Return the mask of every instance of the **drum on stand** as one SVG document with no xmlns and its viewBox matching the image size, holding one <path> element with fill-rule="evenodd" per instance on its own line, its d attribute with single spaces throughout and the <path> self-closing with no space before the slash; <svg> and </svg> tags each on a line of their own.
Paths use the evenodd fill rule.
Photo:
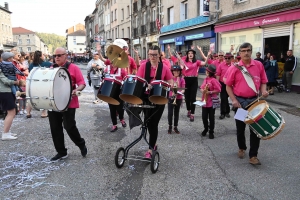
<svg viewBox="0 0 300 200">
<path fill-rule="evenodd" d="M 119 97 L 125 102 L 126 102 L 133 104 L 142 104 L 145 91 L 148 86 L 148 84 L 146 80 L 138 76 L 134 75 L 129 75 L 124 78 L 123 86 L 122 87 L 122 91 Z"/>
<path fill-rule="evenodd" d="M 114 78 L 108 77 L 106 77 L 101 84 L 100 87 L 97 97 L 105 102 L 106 102 L 113 105 L 118 105 L 120 104 L 119 99 L 120 92 L 121 90 L 122 82 Z"/>
<path fill-rule="evenodd" d="M 161 80 L 156 80 L 151 82 L 152 88 L 150 92 L 150 96 L 149 98 L 150 102 L 151 102 L 158 105 L 163 105 L 168 103 L 168 95 L 171 87 L 169 83 Z"/>
<path fill-rule="evenodd" d="M 71 99 L 72 87 L 71 78 L 69 73 L 67 69 L 63 67 L 51 68 L 37 67 L 32 69 L 26 81 L 26 99 L 28 99 L 31 107 L 37 110 L 41 110 L 45 109 L 59 112 L 64 111 L 68 108 Z"/>
<path fill-rule="evenodd" d="M 260 101 L 252 105 L 248 110 L 248 115 L 245 121 L 246 124 L 249 124 L 251 130 L 253 130 L 256 135 L 260 138 L 264 140 L 270 139 L 274 137 L 280 133 L 283 129 L 285 125 L 285 121 L 281 115 L 271 108 L 267 102 L 263 100 Z"/>
</svg>

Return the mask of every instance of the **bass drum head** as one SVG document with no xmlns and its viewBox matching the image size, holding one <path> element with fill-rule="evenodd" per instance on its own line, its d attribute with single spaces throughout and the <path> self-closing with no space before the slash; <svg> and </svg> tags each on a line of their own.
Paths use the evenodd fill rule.
<svg viewBox="0 0 300 200">
<path fill-rule="evenodd" d="M 60 68 L 55 75 L 55 76 L 53 79 L 53 91 L 54 103 L 58 109 L 58 110 L 62 111 L 66 109 L 67 109 L 71 99 L 72 86 L 71 85 L 71 80 L 69 72 L 64 68 Z"/>
</svg>

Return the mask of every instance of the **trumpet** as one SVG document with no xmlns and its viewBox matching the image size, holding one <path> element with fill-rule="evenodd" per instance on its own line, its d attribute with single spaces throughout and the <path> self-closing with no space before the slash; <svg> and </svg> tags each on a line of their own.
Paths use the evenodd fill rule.
<svg viewBox="0 0 300 200">
<path fill-rule="evenodd" d="M 174 54 L 175 56 L 178 60 L 178 64 L 184 66 L 186 69 L 187 71 L 189 69 L 181 58 L 179 54 L 178 55 L 177 51 L 174 51 Z"/>
<path fill-rule="evenodd" d="M 175 105 L 177 105 L 176 102 L 177 89 L 174 89 L 173 94 L 174 100 L 172 104 Z M 177 82 L 175 82 L 173 86 L 173 88 L 177 88 Z"/>
<path fill-rule="evenodd" d="M 203 92 L 204 92 L 204 94 L 202 99 L 202 103 L 203 101 L 205 103 L 207 100 L 207 94 L 209 87 L 209 86 L 207 83 Z"/>
</svg>

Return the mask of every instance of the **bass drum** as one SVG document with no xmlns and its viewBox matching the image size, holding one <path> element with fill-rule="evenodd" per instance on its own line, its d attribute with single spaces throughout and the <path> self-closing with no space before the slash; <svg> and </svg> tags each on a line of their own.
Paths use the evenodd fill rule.
<svg viewBox="0 0 300 200">
<path fill-rule="evenodd" d="M 37 110 L 42 110 L 46 109 L 48 110 L 61 112 L 66 110 L 70 104 L 72 89 L 71 82 L 71 78 L 69 73 L 67 69 L 63 67 L 51 68 L 37 67 L 32 69 L 26 81 L 26 98 L 31 106 L 33 108 Z"/>
</svg>

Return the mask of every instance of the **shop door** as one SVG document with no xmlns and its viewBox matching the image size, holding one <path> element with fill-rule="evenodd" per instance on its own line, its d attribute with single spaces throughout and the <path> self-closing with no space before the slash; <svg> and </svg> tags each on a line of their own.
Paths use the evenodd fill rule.
<svg viewBox="0 0 300 200">
<path fill-rule="evenodd" d="M 201 47 L 202 50 L 205 56 L 206 56 L 208 52 L 210 49 L 210 38 L 206 39 L 196 40 L 193 41 L 194 50 L 196 51 L 196 58 L 197 60 L 201 60 L 204 61 L 204 57 L 203 59 L 202 56 L 200 54 L 198 48 L 197 50 L 197 46 Z"/>
<path fill-rule="evenodd" d="M 290 34 L 290 25 L 282 25 L 280 26 L 264 28 L 263 30 L 263 34 L 264 38 L 268 38 L 282 36 L 289 36 Z"/>
</svg>

